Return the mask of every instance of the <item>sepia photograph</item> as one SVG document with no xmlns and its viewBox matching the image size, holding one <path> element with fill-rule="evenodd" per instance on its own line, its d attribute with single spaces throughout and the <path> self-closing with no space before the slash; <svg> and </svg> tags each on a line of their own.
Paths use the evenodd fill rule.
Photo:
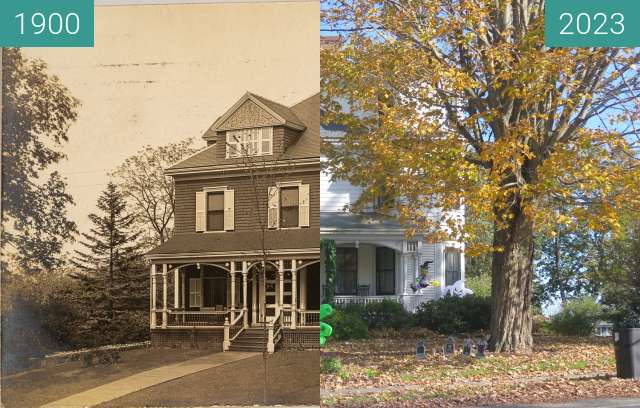
<svg viewBox="0 0 640 408">
<path fill-rule="evenodd" d="M 2 48 L 2 407 L 94 407 L 253 405 L 319 405 L 320 243 L 320 151 L 319 1 L 257 1 L 253 2 L 95 0 L 95 46 L 84 48 Z"/>
</svg>

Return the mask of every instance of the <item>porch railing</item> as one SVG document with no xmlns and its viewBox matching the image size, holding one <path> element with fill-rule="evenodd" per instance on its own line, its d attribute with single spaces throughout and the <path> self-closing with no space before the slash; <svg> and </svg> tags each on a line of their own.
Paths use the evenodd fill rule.
<svg viewBox="0 0 640 408">
<path fill-rule="evenodd" d="M 299 316 L 298 325 L 300 326 L 319 326 L 320 320 L 320 314 L 319 310 L 298 310 L 298 318 Z"/>
<path fill-rule="evenodd" d="M 401 296 L 395 295 L 366 296 L 348 296 L 340 295 L 334 297 L 334 303 L 339 306 L 351 304 L 355 304 L 366 305 L 372 303 L 377 303 L 381 302 L 385 300 L 390 300 L 395 301 L 401 303 L 402 301 Z"/>
<path fill-rule="evenodd" d="M 227 319 L 225 320 L 224 325 L 224 329 L 223 350 L 228 351 L 232 341 L 236 339 L 240 334 L 244 328 L 243 315 L 243 311 L 240 311 L 233 321 L 231 322 Z"/>
<path fill-rule="evenodd" d="M 217 327 L 222 328 L 226 318 L 230 317 L 230 311 L 190 311 L 171 309 L 167 310 L 166 319 L 166 324 L 164 324 L 163 317 L 163 310 L 157 309 L 151 312 L 156 314 L 156 328 L 167 327 Z"/>
<path fill-rule="evenodd" d="M 282 337 L 282 318 L 283 314 L 282 311 L 279 311 L 278 314 L 269 325 L 268 332 L 267 352 L 272 354 L 275 350 L 275 347 Z"/>
</svg>

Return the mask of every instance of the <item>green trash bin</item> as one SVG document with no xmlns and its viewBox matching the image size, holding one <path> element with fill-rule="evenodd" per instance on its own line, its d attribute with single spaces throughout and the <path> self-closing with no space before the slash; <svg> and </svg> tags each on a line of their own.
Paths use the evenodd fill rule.
<svg viewBox="0 0 640 408">
<path fill-rule="evenodd" d="M 640 328 L 626 328 L 624 329 L 616 329 L 613 334 L 617 373 L 618 378 L 640 378 Z"/>
</svg>

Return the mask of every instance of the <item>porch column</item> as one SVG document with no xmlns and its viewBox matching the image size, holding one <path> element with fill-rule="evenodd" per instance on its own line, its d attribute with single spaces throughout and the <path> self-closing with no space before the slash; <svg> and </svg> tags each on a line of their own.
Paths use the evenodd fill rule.
<svg viewBox="0 0 640 408">
<path fill-rule="evenodd" d="M 306 306 L 306 290 L 307 272 L 307 268 L 303 268 L 300 272 L 300 301 L 301 319 L 301 323 L 303 326 L 307 324 L 305 320 L 306 318 L 305 312 Z"/>
<path fill-rule="evenodd" d="M 292 276 L 291 281 L 291 301 L 292 305 L 291 312 L 291 326 L 294 330 L 296 328 L 297 314 L 297 261 L 292 259 L 292 268 L 291 272 Z"/>
<path fill-rule="evenodd" d="M 279 303 L 278 301 L 279 310 L 281 310 L 283 306 L 284 296 L 284 262 L 281 258 L 278 262 L 279 268 L 278 266 L 279 292 Z"/>
<path fill-rule="evenodd" d="M 181 305 L 183 309 L 186 309 L 186 274 L 184 270 L 182 272 L 181 270 L 182 290 Z"/>
<path fill-rule="evenodd" d="M 230 315 L 231 319 L 230 318 L 231 322 L 233 322 L 235 318 L 235 308 L 236 304 L 235 299 L 235 273 L 236 275 L 235 266 L 235 261 L 230 262 L 231 287 L 231 311 Z"/>
<path fill-rule="evenodd" d="M 243 300 L 243 309 L 242 307 L 243 315 L 243 325 L 245 329 L 248 328 L 248 317 L 247 294 L 247 283 L 248 285 L 247 279 L 248 277 L 247 262 L 243 260 L 242 264 L 242 268 Z"/>
<path fill-rule="evenodd" d="M 262 275 L 260 278 L 260 300 L 259 302 L 260 314 L 262 321 L 266 321 L 265 295 L 266 287 L 266 264 L 262 262 Z"/>
<path fill-rule="evenodd" d="M 255 324 L 257 320 L 257 277 L 256 268 L 253 268 L 252 273 L 252 322 Z"/>
<path fill-rule="evenodd" d="M 162 274 L 163 278 L 163 306 L 162 325 L 163 329 L 167 327 L 168 315 L 168 284 L 167 280 L 168 276 L 168 265 L 163 263 L 163 270 Z"/>
<path fill-rule="evenodd" d="M 151 312 L 150 325 L 152 329 L 156 327 L 157 323 L 156 314 L 155 310 L 157 301 L 156 296 L 157 283 L 156 274 L 156 264 L 152 264 L 150 272 L 151 276 L 151 297 L 150 295 L 151 301 Z"/>
<path fill-rule="evenodd" d="M 180 306 L 179 300 L 180 298 L 179 294 L 180 290 L 179 286 L 180 282 L 179 272 L 179 268 L 174 269 L 174 306 L 177 310 Z"/>
</svg>

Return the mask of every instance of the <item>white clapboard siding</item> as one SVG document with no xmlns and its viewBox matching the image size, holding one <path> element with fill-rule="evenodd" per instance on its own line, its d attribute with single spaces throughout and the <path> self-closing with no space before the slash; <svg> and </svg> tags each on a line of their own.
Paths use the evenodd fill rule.
<svg viewBox="0 0 640 408">
<path fill-rule="evenodd" d="M 234 230 L 234 207 L 235 203 L 234 194 L 234 190 L 224 190 L 224 231 L 230 231 Z"/>
<path fill-rule="evenodd" d="M 278 187 L 269 187 L 268 192 L 268 228 L 278 228 L 279 224 L 279 191 Z"/>
<path fill-rule="evenodd" d="M 195 228 L 196 232 L 204 232 L 206 229 L 206 192 L 196 192 L 196 198 Z"/>
<path fill-rule="evenodd" d="M 309 227 L 309 184 L 303 184 L 299 186 L 299 227 Z"/>
</svg>

